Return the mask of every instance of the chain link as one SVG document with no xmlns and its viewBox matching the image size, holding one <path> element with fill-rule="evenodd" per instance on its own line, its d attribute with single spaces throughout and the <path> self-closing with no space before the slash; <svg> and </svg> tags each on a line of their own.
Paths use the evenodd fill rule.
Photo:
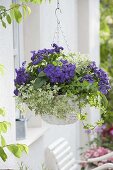
<svg viewBox="0 0 113 170">
<path fill-rule="evenodd" d="M 59 0 L 57 0 L 57 9 L 60 9 L 60 4 Z"/>
<path fill-rule="evenodd" d="M 69 44 L 68 43 L 66 36 L 63 31 L 60 23 L 59 26 L 59 27 L 63 38 L 69 52 L 71 52 L 71 49 Z"/>
<path fill-rule="evenodd" d="M 65 35 L 62 29 L 61 22 L 58 16 L 58 12 L 61 13 L 62 13 L 62 12 L 60 8 L 60 4 L 59 0 L 57 0 L 57 7 L 55 11 L 55 15 L 57 20 L 57 27 L 53 37 L 53 42 L 54 44 L 56 38 L 57 44 L 59 44 L 60 38 L 59 40 L 60 36 L 60 31 L 61 33 L 63 38 L 69 52 L 71 52 L 71 50 Z"/>
</svg>

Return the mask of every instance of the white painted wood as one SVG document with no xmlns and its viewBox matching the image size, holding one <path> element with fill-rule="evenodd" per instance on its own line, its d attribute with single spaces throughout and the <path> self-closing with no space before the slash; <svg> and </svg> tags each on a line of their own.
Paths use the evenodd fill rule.
<svg viewBox="0 0 113 170">
<path fill-rule="evenodd" d="M 70 148 L 69 147 L 69 143 L 65 140 L 67 139 L 61 138 L 60 138 L 54 142 L 49 146 L 48 147 L 46 151 L 47 151 L 46 154 L 46 158 L 49 163 L 48 165 L 47 163 L 48 168 L 51 170 L 78 170 L 79 168 L 79 164 L 83 163 L 87 163 L 87 164 L 92 162 L 92 163 L 94 162 L 101 161 L 105 159 L 109 158 L 113 156 L 113 152 L 110 153 L 100 157 L 96 158 L 89 159 L 86 161 L 75 160 L 74 156 Z M 113 164 L 111 163 L 107 163 L 103 165 L 93 169 L 92 170 L 106 170 L 108 168 L 113 168 Z M 63 152 L 61 145 L 62 147 L 64 143 L 64 146 L 66 143 L 66 145 Z M 56 152 L 56 150 L 60 151 L 60 153 L 58 152 Z M 90 170 L 90 169 L 85 168 L 88 170 Z M 69 149 L 67 149 L 68 147 Z M 54 151 L 55 149 L 55 153 Z M 66 150 L 66 153 L 65 151 Z M 68 153 L 67 151 L 68 150 Z"/>
<path fill-rule="evenodd" d="M 73 158 L 73 153 L 71 152 L 63 158 L 59 163 L 60 168 L 61 167 L 64 167 L 68 160 L 74 159 Z"/>
<path fill-rule="evenodd" d="M 57 155 L 67 148 L 68 147 L 68 143 L 69 142 L 65 141 L 58 146 L 60 147 L 57 146 L 53 151 L 55 155 Z"/>
<path fill-rule="evenodd" d="M 56 157 L 57 161 L 60 161 L 64 156 L 69 154 L 71 151 L 71 147 L 69 145 L 66 149 L 57 156 Z"/>
<path fill-rule="evenodd" d="M 71 170 L 78 170 L 78 165 L 76 164 L 69 169 Z"/>
<path fill-rule="evenodd" d="M 113 152 L 109 153 L 100 157 L 96 158 L 88 159 L 88 162 L 94 162 L 101 161 L 105 159 L 107 159 L 113 157 Z"/>
<path fill-rule="evenodd" d="M 99 17 L 100 13 L 99 9 L 100 1 L 98 0 L 78 0 L 78 50 L 81 54 L 82 53 L 88 54 L 91 60 L 96 62 L 97 64 L 97 66 L 99 66 L 100 60 L 99 55 L 100 57 L 99 48 L 99 31 L 100 19 Z M 88 112 L 88 122 L 93 124 L 96 121 L 100 119 L 100 117 L 99 110 L 94 108 L 87 108 L 86 112 Z M 82 138 L 81 136 L 79 137 L 83 140 L 80 140 L 81 146 L 82 147 L 86 146 L 85 145 L 88 141 L 87 137 L 86 139 L 86 135 L 84 132 L 83 127 L 81 127 L 81 131 L 80 136 L 82 132 Z"/>
<path fill-rule="evenodd" d="M 73 158 L 74 159 L 68 160 L 68 163 L 62 168 L 60 169 L 63 170 L 68 170 L 74 166 L 75 164 L 75 159 Z"/>
<path fill-rule="evenodd" d="M 55 170 L 70 170 L 70 169 L 74 170 L 74 169 L 76 166 L 75 159 L 73 154 L 70 148 L 69 143 L 63 138 L 59 138 L 61 139 L 56 140 L 54 143 L 49 146 L 48 145 L 46 158 L 50 162 L 51 159 L 51 164 L 48 164 L 48 168 L 51 168 L 49 169 L 54 170 L 55 167 Z"/>
<path fill-rule="evenodd" d="M 64 142 L 65 139 L 63 138 L 59 138 L 59 139 L 48 147 L 52 150 L 57 146 L 63 142 Z"/>
<path fill-rule="evenodd" d="M 99 167 L 92 169 L 95 170 L 105 170 L 110 168 L 111 170 L 113 169 L 113 165 L 112 163 L 107 163 Z M 111 168 L 112 168 L 112 169 L 111 169 Z"/>
<path fill-rule="evenodd" d="M 38 128 L 28 128 L 27 131 L 27 135 L 26 139 L 22 140 L 17 140 L 16 143 L 25 144 L 28 146 L 32 145 L 35 141 L 37 141 L 40 137 L 44 135 L 44 134 L 48 129 L 50 127 L 42 127 Z"/>
</svg>

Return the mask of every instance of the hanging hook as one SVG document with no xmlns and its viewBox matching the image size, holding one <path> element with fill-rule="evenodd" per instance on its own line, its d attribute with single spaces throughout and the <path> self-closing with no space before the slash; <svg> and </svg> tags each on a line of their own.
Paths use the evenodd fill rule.
<svg viewBox="0 0 113 170">
<path fill-rule="evenodd" d="M 53 40 L 52 45 L 55 41 L 56 39 L 58 46 L 59 44 L 60 38 L 60 34 L 61 32 L 64 41 L 66 45 L 68 50 L 69 50 L 70 53 L 71 49 L 70 51 L 70 47 L 68 43 L 65 35 L 62 29 L 60 20 L 59 15 L 59 14 L 63 13 L 62 12 L 60 8 L 60 4 L 59 0 L 57 0 L 57 6 L 55 10 L 55 14 L 57 22 L 57 27 L 53 37 Z"/>
<path fill-rule="evenodd" d="M 60 20 L 58 14 L 59 13 L 57 12 L 62 13 L 61 8 L 60 10 L 60 5 L 59 0 L 57 0 L 57 7 L 55 11 L 55 15 L 57 20 L 57 24 L 60 24 Z"/>
<path fill-rule="evenodd" d="M 58 14 L 58 12 L 62 13 L 61 9 L 57 8 L 56 7 L 55 14 L 57 20 L 57 24 L 60 24 L 60 20 Z"/>
</svg>

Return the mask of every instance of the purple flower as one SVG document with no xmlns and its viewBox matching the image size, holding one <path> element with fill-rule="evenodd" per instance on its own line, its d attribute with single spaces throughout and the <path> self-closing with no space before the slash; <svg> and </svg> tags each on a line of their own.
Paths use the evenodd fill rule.
<svg viewBox="0 0 113 170">
<path fill-rule="evenodd" d="M 37 72 L 38 71 L 39 74 L 42 70 L 41 68 L 38 68 Z"/>
<path fill-rule="evenodd" d="M 32 55 L 31 60 L 34 61 L 36 56 L 36 51 L 31 51 Z"/>
<path fill-rule="evenodd" d="M 100 69 L 97 67 L 95 62 L 93 61 L 88 67 L 89 70 L 90 68 L 91 72 L 93 72 L 96 77 L 99 81 L 98 85 L 99 87 L 99 91 L 104 94 L 106 95 L 110 89 L 111 87 L 109 81 L 108 75 L 107 74 L 104 70 Z"/>
<path fill-rule="evenodd" d="M 29 79 L 29 75 L 26 71 L 25 66 L 24 68 L 25 64 L 25 61 L 22 65 L 22 67 L 18 68 L 20 69 L 15 69 L 17 75 L 15 80 L 14 81 L 16 86 L 16 84 L 20 85 L 24 85 L 26 82 L 27 84 L 27 82 Z"/>
<path fill-rule="evenodd" d="M 98 133 L 102 133 L 103 132 L 103 128 L 98 126 L 98 127 L 95 128 L 95 132 Z"/>
<path fill-rule="evenodd" d="M 67 64 L 69 62 L 66 60 L 61 59 L 60 61 L 64 64 Z"/>
<path fill-rule="evenodd" d="M 95 71 L 99 68 L 96 66 L 96 62 L 94 61 L 92 61 L 90 65 L 87 67 L 94 71 Z"/>
<path fill-rule="evenodd" d="M 104 130 L 107 128 L 106 124 L 104 124 L 100 127 Z"/>
<path fill-rule="evenodd" d="M 44 58 L 44 57 L 48 57 L 49 59 L 50 55 L 57 53 L 60 53 L 61 50 L 63 50 L 63 47 L 60 47 L 54 43 L 52 46 L 54 48 L 50 49 L 46 49 L 38 50 L 37 52 L 35 51 L 31 51 L 32 55 L 31 59 L 34 66 L 35 65 L 36 65 L 40 63 Z"/>
<path fill-rule="evenodd" d="M 44 58 L 43 56 L 39 56 L 38 59 L 35 60 L 31 63 L 34 65 L 36 65 L 40 63 Z"/>
<path fill-rule="evenodd" d="M 80 81 L 81 82 L 85 81 L 84 80 L 89 82 L 90 83 L 94 83 L 94 77 L 91 75 L 88 74 L 84 76 Z"/>
<path fill-rule="evenodd" d="M 54 49 L 56 53 L 60 53 L 60 51 L 64 49 L 64 48 L 60 46 L 60 47 L 56 44 L 54 43 L 52 46 Z"/>
<path fill-rule="evenodd" d="M 14 93 L 17 97 L 19 93 L 18 89 L 17 88 L 16 90 L 15 88 Z"/>
<path fill-rule="evenodd" d="M 51 83 L 62 83 L 69 82 L 74 78 L 76 66 L 73 64 L 71 64 L 66 61 L 64 65 L 63 63 L 62 66 L 55 66 L 51 64 L 48 64 L 44 69 L 44 71 L 46 75 L 50 80 Z"/>
<path fill-rule="evenodd" d="M 84 131 L 86 132 L 84 133 L 91 134 L 92 131 L 89 129 Z"/>
</svg>

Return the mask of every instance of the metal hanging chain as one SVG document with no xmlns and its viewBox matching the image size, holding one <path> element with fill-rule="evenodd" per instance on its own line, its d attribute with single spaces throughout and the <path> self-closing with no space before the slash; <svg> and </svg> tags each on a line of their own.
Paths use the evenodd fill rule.
<svg viewBox="0 0 113 170">
<path fill-rule="evenodd" d="M 60 32 L 61 32 L 63 38 L 69 52 L 71 51 L 70 47 L 67 40 L 65 35 L 62 29 L 61 22 L 58 16 L 58 12 L 60 15 L 62 12 L 60 8 L 60 5 L 59 0 L 57 0 L 57 8 L 55 10 L 55 14 L 57 21 L 57 26 L 56 30 L 54 34 L 53 41 L 54 44 L 55 40 L 56 39 L 57 39 L 57 43 L 59 44 L 59 40 Z"/>
<path fill-rule="evenodd" d="M 57 27 L 55 31 L 53 39 L 53 44 L 55 42 L 55 38 L 57 40 L 57 44 L 59 44 L 59 33 L 60 35 L 59 29 L 60 19 L 59 21 L 58 13 L 61 13 L 60 5 L 59 0 L 57 0 L 57 8 L 55 10 L 55 14 L 57 21 Z"/>
<path fill-rule="evenodd" d="M 62 29 L 61 25 L 60 23 L 59 27 L 63 38 L 69 52 L 71 52 L 71 50 L 70 45 L 69 45 L 65 35 Z"/>
</svg>

